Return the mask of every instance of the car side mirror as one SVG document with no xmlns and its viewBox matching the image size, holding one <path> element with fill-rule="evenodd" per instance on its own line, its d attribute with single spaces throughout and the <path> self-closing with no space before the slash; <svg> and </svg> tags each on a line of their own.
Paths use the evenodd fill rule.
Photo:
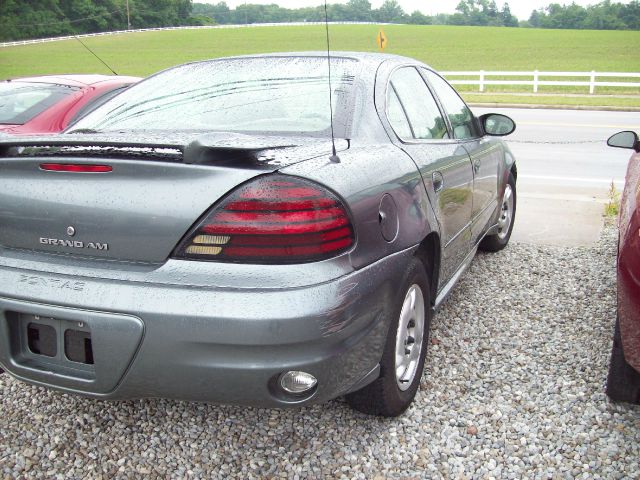
<svg viewBox="0 0 640 480">
<path fill-rule="evenodd" d="M 480 117 L 480 121 L 486 134 L 493 136 L 505 136 L 514 132 L 516 128 L 516 124 L 510 117 L 500 114 L 491 113 L 489 114 L 485 114 Z"/>
<path fill-rule="evenodd" d="M 624 131 L 616 133 L 607 140 L 607 145 L 612 147 L 619 148 L 632 149 L 636 151 L 636 152 L 640 152 L 640 144 L 638 136 L 635 132 L 631 131 Z"/>
</svg>

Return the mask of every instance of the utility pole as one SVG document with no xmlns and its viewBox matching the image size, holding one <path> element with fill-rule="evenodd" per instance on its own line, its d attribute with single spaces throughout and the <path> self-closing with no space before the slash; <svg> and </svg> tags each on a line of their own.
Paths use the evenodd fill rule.
<svg viewBox="0 0 640 480">
<path fill-rule="evenodd" d="M 126 0 L 127 19 L 127 29 L 130 30 L 131 30 L 130 13 L 129 4 L 129 0 Z"/>
</svg>

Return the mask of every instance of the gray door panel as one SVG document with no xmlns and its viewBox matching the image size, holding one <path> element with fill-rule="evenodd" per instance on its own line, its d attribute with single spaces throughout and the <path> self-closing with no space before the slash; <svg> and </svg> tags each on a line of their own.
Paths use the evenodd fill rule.
<svg viewBox="0 0 640 480">
<path fill-rule="evenodd" d="M 470 223 L 473 199 L 473 182 L 471 161 L 465 149 L 459 145 L 448 143 L 447 144 L 405 145 L 404 149 L 410 154 L 416 163 L 421 173 L 440 226 L 442 251 L 440 283 L 441 286 L 448 281 L 462 263 L 469 251 L 471 238 Z M 442 187 L 437 193 L 434 184 L 434 175 L 437 182 L 439 176 L 442 176 Z"/>
<path fill-rule="evenodd" d="M 405 67 L 397 70 L 391 75 L 387 93 L 387 114 L 389 122 L 396 134 L 403 142 L 402 148 L 411 156 L 420 172 L 438 220 L 440 229 L 442 251 L 440 285 L 449 280 L 469 253 L 471 233 L 470 229 L 473 201 L 473 177 L 471 161 L 468 153 L 462 145 L 449 139 L 447 124 L 438 105 L 424 80 L 414 67 Z"/>
<path fill-rule="evenodd" d="M 474 178 L 472 222 L 472 242 L 477 242 L 483 234 L 492 218 L 497 205 L 498 179 L 498 174 L 502 160 L 503 153 L 498 141 L 492 139 L 482 138 L 467 142 L 463 145 L 470 155 L 474 174 Z"/>
</svg>

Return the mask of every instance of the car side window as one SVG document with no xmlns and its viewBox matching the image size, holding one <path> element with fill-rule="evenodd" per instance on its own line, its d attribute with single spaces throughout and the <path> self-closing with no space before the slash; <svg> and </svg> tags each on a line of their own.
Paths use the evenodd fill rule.
<svg viewBox="0 0 640 480">
<path fill-rule="evenodd" d="M 413 132 L 407 118 L 403 108 L 394 89 L 390 86 L 388 96 L 388 119 L 394 130 L 399 137 L 403 139 L 407 139 L 414 138 Z"/>
<path fill-rule="evenodd" d="M 453 128 L 454 138 L 459 139 L 463 139 L 476 138 L 481 136 L 480 130 L 472 112 L 454 89 L 441 77 L 435 73 L 424 68 L 423 71 L 426 75 L 428 80 L 432 86 L 447 112 L 448 117 Z"/>
<path fill-rule="evenodd" d="M 425 82 L 416 69 L 412 67 L 403 67 L 392 74 L 387 92 L 388 114 L 389 121 L 400 138 L 405 139 L 439 139 L 448 138 L 446 124 L 436 102 Z M 402 116 L 408 121 L 408 125 L 403 125 Z"/>
</svg>

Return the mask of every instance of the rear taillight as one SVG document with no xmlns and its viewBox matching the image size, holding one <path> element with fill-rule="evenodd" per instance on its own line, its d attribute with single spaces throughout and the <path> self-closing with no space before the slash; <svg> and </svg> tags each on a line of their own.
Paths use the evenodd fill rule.
<svg viewBox="0 0 640 480">
<path fill-rule="evenodd" d="M 179 258 L 248 263 L 295 263 L 316 261 L 332 257 L 349 249 L 354 243 L 353 229 L 345 207 L 335 195 L 323 187 L 303 179 L 280 175 L 269 175 L 260 178 L 242 186 L 223 199 L 187 237 L 177 248 L 175 256 Z"/>
</svg>

